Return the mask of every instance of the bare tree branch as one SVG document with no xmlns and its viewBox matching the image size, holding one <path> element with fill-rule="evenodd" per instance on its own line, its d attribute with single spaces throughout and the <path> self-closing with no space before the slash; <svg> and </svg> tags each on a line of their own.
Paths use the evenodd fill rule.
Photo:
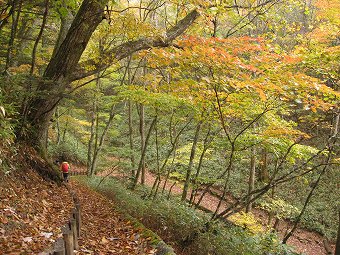
<svg viewBox="0 0 340 255">
<path fill-rule="evenodd" d="M 153 47 L 166 47 L 170 45 L 172 41 L 185 32 L 194 22 L 200 15 L 198 11 L 195 9 L 187 15 L 187 16 L 177 23 L 177 25 L 167 31 L 164 36 L 143 38 L 133 41 L 129 41 L 115 47 L 108 52 L 105 53 L 107 57 L 105 63 L 96 64 L 95 60 L 91 59 L 82 63 L 81 62 L 79 67 L 69 76 L 69 80 L 72 81 L 78 80 L 92 75 L 97 73 L 107 68 L 117 61 L 125 58 L 135 52 L 142 50 L 149 49 Z M 94 70 L 89 71 L 85 71 L 84 66 L 97 66 Z"/>
</svg>

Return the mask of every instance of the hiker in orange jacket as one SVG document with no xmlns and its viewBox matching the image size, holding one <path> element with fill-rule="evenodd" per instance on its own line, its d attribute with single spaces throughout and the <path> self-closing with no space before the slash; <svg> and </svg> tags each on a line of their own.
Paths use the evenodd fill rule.
<svg viewBox="0 0 340 255">
<path fill-rule="evenodd" d="M 61 163 L 60 168 L 63 174 L 64 181 L 67 182 L 68 182 L 68 178 L 70 167 L 69 163 L 65 161 L 61 161 L 63 162 Z"/>
</svg>

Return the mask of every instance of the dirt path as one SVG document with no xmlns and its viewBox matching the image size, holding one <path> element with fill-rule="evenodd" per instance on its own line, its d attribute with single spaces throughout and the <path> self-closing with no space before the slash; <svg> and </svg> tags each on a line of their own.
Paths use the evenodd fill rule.
<svg viewBox="0 0 340 255">
<path fill-rule="evenodd" d="M 151 246 L 148 241 L 141 236 L 140 230 L 134 228 L 129 221 L 123 220 L 119 214 L 113 210 L 114 205 L 111 201 L 98 193 L 86 187 L 75 181 L 71 181 L 71 187 L 77 194 L 80 200 L 82 207 L 82 221 L 81 236 L 79 240 L 79 248 L 77 254 L 91 254 L 96 255 L 113 254 L 122 255 L 155 254 L 155 250 Z"/>
</svg>

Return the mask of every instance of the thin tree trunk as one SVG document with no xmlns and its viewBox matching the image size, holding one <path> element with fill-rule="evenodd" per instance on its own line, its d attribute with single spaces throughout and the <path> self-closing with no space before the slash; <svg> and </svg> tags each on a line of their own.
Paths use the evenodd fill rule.
<svg viewBox="0 0 340 255">
<path fill-rule="evenodd" d="M 176 135 L 173 141 L 171 137 L 171 148 L 169 149 L 164 161 L 159 171 L 159 178 L 156 179 L 155 183 L 158 182 L 156 187 L 156 191 L 155 195 L 157 194 L 161 181 L 161 175 L 163 172 L 166 166 L 169 159 L 170 159 L 171 155 L 176 149 L 180 136 L 184 131 L 191 121 L 191 120 L 185 124 Z M 163 195 L 169 176 L 170 176 L 171 167 L 169 169 L 167 172 L 166 178 L 165 178 L 163 187 L 162 192 Z M 174 155 L 173 160 L 174 162 L 175 156 L 175 155 Z M 170 131 L 171 133 L 171 129 L 170 127 Z M 172 135 L 169 136 L 172 137 Z M 171 127 L 171 124 L 170 125 Z"/>
<path fill-rule="evenodd" d="M 95 125 L 97 110 L 97 105 L 96 98 L 94 98 L 92 111 L 91 116 L 91 125 L 90 134 L 90 138 L 88 142 L 88 148 L 87 167 L 87 175 L 90 176 L 92 175 L 91 171 L 92 167 L 92 157 L 93 145 L 95 134 Z"/>
<path fill-rule="evenodd" d="M 156 155 L 157 171 L 157 175 L 152 187 L 151 191 L 149 196 L 151 197 L 154 191 L 154 200 L 156 197 L 156 195 L 158 191 L 159 185 L 161 181 L 161 172 L 160 165 L 159 152 L 158 135 L 158 130 L 157 123 L 156 121 L 155 128 L 155 143 Z"/>
<path fill-rule="evenodd" d="M 273 220 L 274 216 L 274 212 L 270 211 L 269 214 L 269 216 L 267 224 L 268 228 L 270 228 L 272 220 Z M 275 190 L 275 186 L 274 188 L 273 186 L 271 194 L 271 198 L 274 199 Z"/>
<path fill-rule="evenodd" d="M 181 200 L 183 201 L 186 199 L 189 187 L 193 164 L 196 152 L 197 145 L 199 138 L 200 131 L 202 123 L 202 121 L 200 121 L 197 126 L 196 129 L 192 147 L 191 150 L 190 158 L 185 181 L 182 194 Z"/>
<path fill-rule="evenodd" d="M 130 99 L 128 102 L 128 116 L 129 136 L 129 141 L 130 151 L 131 169 L 132 167 L 131 174 L 131 175 L 134 179 L 135 174 L 135 170 L 136 162 L 135 164 L 134 145 L 133 136 L 134 132 L 133 127 L 133 119 L 132 106 L 132 102 Z M 132 60 L 132 56 L 129 56 L 128 60 L 123 79 L 121 85 L 123 85 L 126 76 L 127 74 L 127 81 L 128 85 L 132 84 L 133 80 L 134 80 L 134 76 L 131 75 L 130 65 Z M 134 71 L 137 72 L 137 71 L 138 70 Z"/>
<path fill-rule="evenodd" d="M 328 155 L 323 168 L 320 173 L 317 180 L 316 181 L 308 195 L 301 211 L 294 222 L 293 228 L 290 231 L 283 239 L 281 242 L 285 244 L 295 231 L 299 222 L 300 222 L 303 215 L 311 199 L 313 194 L 319 183 L 324 173 L 325 173 L 329 166 L 329 164 L 333 155 L 333 148 L 337 140 L 336 137 L 338 135 L 339 129 L 338 131 L 340 118 L 340 113 L 337 113 L 334 120 L 333 130 L 332 130 L 328 140 Z"/>
<path fill-rule="evenodd" d="M 171 155 L 175 150 L 177 146 L 180 136 L 184 131 L 187 126 L 188 126 L 191 121 L 191 120 L 185 124 L 176 135 L 173 141 L 172 141 L 171 142 L 171 148 L 169 149 L 164 161 L 161 168 L 160 169 L 160 174 L 163 173 L 164 170 Z M 166 186 L 167 181 L 169 177 L 171 168 L 168 169 L 170 170 L 168 170 L 164 184 L 162 193 L 163 193 Z M 175 154 L 173 159 L 174 161 L 175 156 Z M 171 141 L 172 139 L 171 137 Z M 170 131 L 171 133 L 171 130 Z"/>
<path fill-rule="evenodd" d="M 95 119 L 95 126 L 94 131 L 95 129 L 94 136 L 94 142 L 92 154 L 91 166 L 90 175 L 93 176 L 96 166 L 94 166 L 95 161 L 95 153 L 97 150 L 99 141 L 99 111 L 97 107 L 97 109 Z"/>
<path fill-rule="evenodd" d="M 18 22 L 20 17 L 22 5 L 22 0 L 16 1 L 18 0 L 14 0 L 12 3 L 13 14 L 12 15 L 12 24 L 11 33 L 9 41 L 8 46 L 6 57 L 5 72 L 7 72 L 12 63 L 13 51 L 14 47 L 14 43 L 16 35 L 18 24 Z M 15 9 L 18 8 L 16 16 L 15 13 Z"/>
<path fill-rule="evenodd" d="M 57 107 L 55 112 L 56 124 L 57 141 L 57 145 L 59 145 L 61 141 L 60 127 L 59 116 L 60 118 L 59 112 L 59 108 Z"/>
<path fill-rule="evenodd" d="M 135 175 L 134 181 L 132 185 L 132 190 L 134 190 L 138 182 L 138 180 L 140 176 L 145 158 L 147 147 L 153 129 L 157 120 L 157 116 L 156 115 L 152 122 L 149 128 L 149 130 L 146 137 L 145 142 L 141 156 L 139 163 L 138 168 L 136 172 L 136 177 Z"/>
<path fill-rule="evenodd" d="M 216 14 L 213 19 L 212 21 L 213 25 L 213 32 L 212 37 L 216 37 L 217 35 L 218 20 L 218 14 Z"/>
<path fill-rule="evenodd" d="M 30 41 L 28 38 L 33 34 L 35 26 L 36 20 L 40 19 L 37 17 L 32 18 L 31 14 L 27 13 L 25 13 L 25 14 L 21 19 L 20 26 L 20 28 L 18 23 L 18 28 L 16 36 L 17 39 L 18 37 L 18 41 L 17 50 L 18 54 L 25 54 L 24 51 L 31 46 L 30 45 Z M 20 63 L 16 61 L 17 62 L 13 62 L 13 65 L 16 66 L 20 65 Z"/>
<path fill-rule="evenodd" d="M 145 112 L 144 105 L 142 104 L 140 104 L 140 124 L 139 128 L 141 140 L 141 155 L 142 155 L 144 150 L 145 144 L 145 130 L 144 132 L 145 126 L 145 120 L 144 122 L 145 116 Z M 145 182 L 145 164 L 144 157 L 142 157 L 141 168 L 141 184 L 144 184 Z"/>
<path fill-rule="evenodd" d="M 208 145 L 211 141 L 208 142 L 208 139 L 210 135 L 211 127 L 209 127 L 209 129 L 204 140 L 204 143 L 202 152 L 200 156 L 199 163 L 197 168 L 196 173 L 193 180 L 193 187 L 191 193 L 189 204 L 193 204 L 198 190 L 197 183 L 198 178 L 202 167 L 203 161 L 205 154 L 208 149 L 209 146 Z"/>
<path fill-rule="evenodd" d="M 131 100 L 129 100 L 128 105 L 128 115 L 129 133 L 129 142 L 130 146 L 131 154 L 130 158 L 132 167 L 132 176 L 135 176 L 135 162 L 134 151 L 133 134 L 133 127 L 132 110 L 132 104 Z"/>
<path fill-rule="evenodd" d="M 268 167 L 268 158 L 267 151 L 264 147 L 262 150 L 261 156 L 261 160 L 259 166 L 259 180 L 262 182 L 268 182 L 269 178 Z"/>
<path fill-rule="evenodd" d="M 171 148 L 168 152 L 168 154 L 165 161 L 164 162 L 161 169 L 161 173 L 164 170 L 168 160 L 170 159 L 171 154 L 173 154 L 173 157 L 171 165 L 168 170 L 164 182 L 162 190 L 162 194 L 164 194 L 165 189 L 169 178 L 170 176 L 171 171 L 176 155 L 176 150 L 178 142 L 180 136 L 184 131 L 189 124 L 191 123 L 192 119 L 189 120 L 180 130 L 175 136 L 175 138 L 173 138 L 172 129 L 173 125 L 172 120 L 173 122 L 173 117 L 174 113 L 172 113 L 169 125 L 169 134 L 170 138 Z M 174 127 L 174 132 L 176 132 L 175 129 Z"/>
<path fill-rule="evenodd" d="M 167 172 L 166 177 L 165 177 L 162 189 L 162 194 L 164 194 L 168 180 L 169 180 L 171 171 L 174 168 L 172 168 L 174 161 L 176 157 L 176 149 L 177 145 L 175 145 L 173 152 L 173 157 L 171 165 L 168 169 Z"/>
<path fill-rule="evenodd" d="M 229 176 L 230 171 L 228 171 L 228 175 L 225 181 L 223 189 L 223 193 L 221 197 L 213 215 L 212 215 L 211 219 L 214 219 L 218 213 L 218 212 L 221 207 L 222 203 L 225 198 L 226 194 L 227 194 L 228 186 L 230 175 Z M 201 201 L 202 200 L 198 201 L 201 202 Z M 199 203 L 198 204 L 199 206 Z"/>
<path fill-rule="evenodd" d="M 30 74 L 33 75 L 35 67 L 36 53 L 39 42 L 41 40 L 44 30 L 47 20 L 48 13 L 49 9 L 49 0 L 45 0 L 45 10 L 43 16 L 43 18 L 39 33 L 35 41 L 32 53 L 32 58 L 31 65 Z"/>
<path fill-rule="evenodd" d="M 66 135 L 68 127 L 69 122 L 67 119 L 66 121 L 63 133 L 62 142 L 65 143 Z"/>
<path fill-rule="evenodd" d="M 102 150 L 107 134 L 112 124 L 115 114 L 115 104 L 113 104 L 111 108 L 110 115 L 108 120 L 102 133 L 99 141 L 97 142 L 96 142 L 93 155 L 91 171 L 91 175 L 93 175 L 95 173 L 97 161 L 101 150 Z M 96 138 L 98 135 L 100 134 L 96 134 Z M 97 118 L 98 120 L 98 117 Z"/>
<path fill-rule="evenodd" d="M 171 199 L 170 198 L 171 193 L 173 188 L 176 184 L 176 182 L 174 182 L 171 186 L 168 193 L 167 200 Z"/>
<path fill-rule="evenodd" d="M 340 255 L 340 209 L 339 211 L 339 216 L 338 220 L 339 218 L 338 227 L 337 238 L 335 250 L 335 255 Z"/>
<path fill-rule="evenodd" d="M 246 210 L 247 213 L 251 211 L 252 207 L 252 203 L 250 202 L 252 198 L 252 196 L 250 195 L 254 189 L 255 185 L 255 181 L 256 163 L 255 159 L 256 155 L 256 151 L 254 145 L 251 150 L 251 156 L 250 169 L 248 185 L 249 186 L 248 190 L 249 198 L 247 203 Z"/>
<path fill-rule="evenodd" d="M 227 174 L 225 184 L 224 186 L 226 187 L 224 190 L 225 192 L 223 196 L 222 195 L 222 199 L 226 193 L 227 185 L 229 181 L 231 173 L 231 171 L 233 167 L 233 163 L 235 151 L 235 144 L 233 143 L 231 143 L 231 153 L 230 153 L 228 166 L 227 166 L 225 171 L 219 176 L 218 175 L 218 179 L 225 177 Z M 210 189 L 213 185 L 213 183 L 209 183 L 205 188 L 204 192 L 203 192 L 195 206 L 195 208 L 199 208 L 198 207 L 206 194 L 210 191 Z M 217 205 L 217 210 L 218 210 L 222 202 L 223 201 L 220 201 L 218 207 Z"/>
<path fill-rule="evenodd" d="M 300 213 L 297 217 L 294 222 L 293 227 L 285 237 L 283 238 L 282 243 L 285 244 L 295 231 L 299 222 L 300 222 L 303 215 L 306 210 L 312 196 L 321 179 L 322 176 L 325 172 L 328 166 L 329 165 L 326 165 L 321 172 L 317 180 L 308 195 L 306 199 L 302 209 Z"/>
</svg>

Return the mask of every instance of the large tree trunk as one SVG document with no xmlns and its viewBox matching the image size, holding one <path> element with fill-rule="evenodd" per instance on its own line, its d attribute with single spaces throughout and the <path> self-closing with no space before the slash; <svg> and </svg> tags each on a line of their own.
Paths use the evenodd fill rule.
<svg viewBox="0 0 340 255">
<path fill-rule="evenodd" d="M 30 111 L 28 117 L 28 121 L 31 126 L 28 140 L 36 147 L 44 150 L 43 140 L 46 140 L 46 135 L 50 120 L 53 114 L 55 108 L 63 96 L 64 91 L 69 82 L 67 78 L 69 74 L 73 72 L 78 63 L 81 56 L 87 45 L 92 34 L 100 22 L 102 21 L 104 8 L 108 0 L 84 0 L 64 40 L 56 53 L 52 58 L 45 71 L 44 76 L 44 80 L 39 83 L 38 87 L 39 95 L 33 99 L 29 106 Z"/>
<path fill-rule="evenodd" d="M 96 64 L 92 59 L 84 63 L 97 66 L 95 70 L 86 71 L 82 65 L 78 65 L 79 60 L 88 43 L 91 36 L 103 18 L 104 9 L 109 0 L 84 0 L 65 38 L 48 65 L 46 69 L 42 80 L 37 83 L 37 93 L 30 101 L 27 108 L 27 124 L 28 135 L 25 136 L 18 134 L 18 139 L 27 141 L 37 148 L 44 154 L 44 143 L 51 118 L 55 108 L 63 97 L 67 88 L 72 81 L 96 74 L 111 65 L 113 61 L 122 59 L 137 51 L 154 47 L 166 47 L 175 39 L 185 31 L 199 16 L 199 12 L 195 10 L 192 11 L 174 27 L 165 32 L 164 38 L 160 37 L 141 38 L 135 41 L 126 42 L 113 48 L 107 55 L 108 62 Z"/>
<path fill-rule="evenodd" d="M 74 17 L 71 11 L 68 9 L 66 4 L 64 0 L 62 4 L 63 4 L 62 8 L 67 11 L 66 15 L 62 13 L 61 12 L 61 8 L 57 10 L 58 13 L 60 17 L 60 21 L 61 21 L 59 33 L 57 39 L 56 44 L 53 51 L 52 56 L 53 57 L 55 56 L 61 44 L 64 40 L 66 37 L 67 33 L 71 26 Z"/>
</svg>

